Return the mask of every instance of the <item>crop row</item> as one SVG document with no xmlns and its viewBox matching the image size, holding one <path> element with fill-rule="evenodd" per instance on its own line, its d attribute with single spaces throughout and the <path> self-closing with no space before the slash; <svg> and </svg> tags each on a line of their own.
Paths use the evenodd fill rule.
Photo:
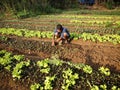
<svg viewBox="0 0 120 90">
<path fill-rule="evenodd" d="M 119 44 L 120 42 L 120 36 L 118 35 L 110 35 L 108 34 L 107 36 L 107 34 L 103 36 L 98 35 L 100 34 L 95 34 L 93 35 L 89 33 L 84 33 L 80 36 L 84 39 L 83 40 L 87 41 L 85 40 L 90 40 L 94 42 L 98 41 L 101 42 L 110 42 L 114 44 Z"/>
<path fill-rule="evenodd" d="M 109 25 L 116 26 L 116 29 L 118 27 L 119 29 L 120 25 L 120 21 L 118 20 L 88 20 L 90 19 L 86 20 L 78 19 L 74 18 L 76 19 L 64 20 L 65 19 L 56 21 L 54 20 L 47 20 L 47 21 L 43 19 L 40 19 L 39 22 L 36 20 L 34 21 L 33 19 L 32 21 L 28 20 L 22 20 L 24 21 L 16 20 L 9 20 L 1 21 L 1 23 L 6 23 L 4 22 L 8 23 L 17 24 L 15 23 L 20 24 L 30 25 L 28 24 L 32 25 L 34 24 L 35 25 L 39 25 L 39 26 L 43 25 L 43 26 L 47 25 L 51 25 L 52 26 L 53 25 L 54 26 L 59 22 L 57 21 L 62 22 L 62 24 L 66 25 L 64 26 L 70 26 L 68 25 L 73 26 L 75 23 L 75 25 L 78 24 L 86 26 L 92 26 L 107 27 L 112 27 Z"/>
<path fill-rule="evenodd" d="M 71 20 L 63 22 L 62 20 L 60 21 L 59 22 L 59 23 L 62 22 L 62 25 L 68 28 L 70 32 L 85 32 L 89 30 L 89 32 L 101 34 L 120 34 L 120 22 L 118 21 L 98 21 L 94 20 L 90 21 L 81 20 L 71 19 Z M 37 21 L 38 22 L 34 21 L 35 22 L 31 21 L 27 21 L 23 20 L 23 21 L 18 20 L 16 21 L 1 21 L 0 27 L 13 28 L 17 28 L 28 29 L 33 30 L 48 31 L 53 31 L 55 29 L 55 25 L 59 24 L 58 23 L 58 22 L 53 20 L 52 22 L 52 20 L 46 21 L 48 22 L 42 20 L 42 21 L 40 20 L 39 22 Z"/>
<path fill-rule="evenodd" d="M 72 19 L 74 20 L 70 20 L 70 23 L 74 23 L 87 26 L 97 26 L 95 25 L 100 26 L 107 27 L 111 27 L 111 24 L 113 27 L 113 24 L 115 28 L 119 28 L 120 26 L 120 21 L 115 21 L 117 22 L 113 21 L 109 21 L 105 20 L 107 21 L 97 20 L 88 21 L 90 20 L 87 21 L 83 20 Z"/>
<path fill-rule="evenodd" d="M 53 33 L 48 31 L 46 32 L 37 31 L 31 30 L 21 29 L 7 28 L 1 28 L 0 31 L 1 34 L 14 35 L 24 37 L 28 37 L 26 38 L 33 37 L 46 38 L 51 38 Z"/>
<path fill-rule="evenodd" d="M 100 15 L 89 15 L 91 16 L 87 15 L 89 16 L 79 15 L 56 15 L 58 16 L 54 15 L 43 15 L 42 17 L 42 15 L 39 17 L 44 18 L 57 18 L 55 17 L 59 18 L 63 17 L 61 18 L 70 18 L 83 19 L 103 19 L 107 20 L 106 19 L 110 20 L 114 17 L 112 16 L 106 16 L 102 15 L 104 16 Z M 115 16 L 118 18 L 120 17 Z"/>
<path fill-rule="evenodd" d="M 116 25 L 118 28 L 120 25 L 120 21 L 118 20 L 114 21 L 116 20 L 112 21 L 114 20 L 86 20 L 82 19 L 84 20 L 80 19 L 81 20 L 77 19 L 63 20 L 65 19 L 61 20 L 58 20 L 59 22 L 64 20 L 65 22 L 62 23 L 66 26 L 69 25 L 74 26 L 71 24 L 82 24 L 86 26 L 92 26 L 90 25 L 94 26 L 92 25 L 97 26 L 103 26 L 104 27 L 108 25 L 106 24 L 112 25 Z M 53 26 L 57 24 L 57 22 L 55 20 L 51 21 L 52 20 L 47 20 L 47 23 L 46 20 L 42 19 L 38 20 L 40 21 L 34 20 L 36 21 L 32 20 L 35 22 L 33 22 L 29 20 L 22 20 L 24 21 L 16 20 L 9 20 L 1 21 L 1 23 L 7 22 L 8 23 L 15 23 L 19 24 L 17 23 L 22 24 L 27 24 L 25 25 L 29 24 L 34 25 L 32 24 L 39 25 L 45 25 L 43 24 L 48 25 L 53 25 Z"/>
<path fill-rule="evenodd" d="M 73 32 L 80 33 L 87 33 L 96 34 L 96 33 L 101 35 L 110 34 L 116 34 L 120 35 L 120 31 L 115 29 L 109 28 L 98 28 L 100 29 L 96 28 L 95 30 L 94 26 L 92 29 L 92 27 L 88 29 L 88 28 L 85 29 L 76 27 L 76 30 L 73 30 Z M 79 26 L 79 25 L 78 24 L 78 26 Z M 85 27 L 84 26 L 84 28 L 85 28 Z"/>
<path fill-rule="evenodd" d="M 111 72 L 109 68 L 105 67 L 99 67 L 97 71 L 94 70 L 91 66 L 79 63 L 77 64 L 70 62 L 63 61 L 58 58 L 58 56 L 52 56 L 51 59 L 47 59 L 41 60 L 35 62 L 35 61 L 26 60 L 26 58 L 22 55 L 14 55 L 11 53 L 4 50 L 1 50 L 0 53 L 0 63 L 1 67 L 0 68 L 3 68 L 7 70 L 12 74 L 13 80 L 19 80 L 24 81 L 25 77 L 30 78 L 28 79 L 33 81 L 29 81 L 31 85 L 30 86 L 29 88 L 32 90 L 52 90 L 56 89 L 69 90 L 79 90 L 83 89 L 98 90 L 120 90 L 120 83 L 119 85 L 120 76 L 119 74 L 115 74 Z"/>
<path fill-rule="evenodd" d="M 46 38 L 52 38 L 53 32 L 48 31 L 44 32 L 38 31 L 29 30 L 21 29 L 7 28 L 1 28 L 0 31 L 1 34 L 14 35 L 24 37 L 30 38 L 31 37 Z M 81 38 L 86 41 L 86 40 L 90 40 L 94 42 L 98 42 L 96 41 L 103 42 L 110 42 L 114 44 L 119 44 L 120 42 L 120 35 L 113 35 L 107 34 L 102 36 L 98 34 L 85 33 L 79 34 L 75 33 L 71 33 L 71 37 L 74 37 L 75 41 L 77 39 L 81 39 Z"/>
<path fill-rule="evenodd" d="M 105 34 L 120 34 L 120 30 L 118 29 L 111 28 L 107 27 L 106 28 L 100 27 L 96 26 L 98 27 L 95 26 L 89 27 L 79 24 L 73 23 L 75 24 L 70 25 L 70 24 L 64 26 L 67 26 L 70 32 L 77 32 L 78 33 L 89 32 L 93 34 L 96 33 L 104 35 Z M 7 22 L 5 25 L 5 23 L 2 25 L 0 27 L 4 27 L 8 28 L 12 27 L 10 28 L 18 28 L 16 29 L 20 28 L 18 29 L 22 28 L 29 29 L 29 30 L 33 30 L 48 31 L 53 31 L 55 27 L 49 26 L 49 24 L 45 26 L 43 25 L 44 26 L 39 26 L 38 24 L 38 26 L 26 23 L 19 23 L 15 22 L 18 24 L 9 24 L 11 23 L 7 24 Z"/>
</svg>

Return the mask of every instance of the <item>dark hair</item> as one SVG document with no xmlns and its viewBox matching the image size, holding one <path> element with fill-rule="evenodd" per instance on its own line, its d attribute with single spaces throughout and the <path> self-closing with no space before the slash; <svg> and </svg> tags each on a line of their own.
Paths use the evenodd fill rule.
<svg viewBox="0 0 120 90">
<path fill-rule="evenodd" d="M 60 30 L 64 29 L 63 28 L 61 24 L 58 24 L 56 28 Z"/>
</svg>

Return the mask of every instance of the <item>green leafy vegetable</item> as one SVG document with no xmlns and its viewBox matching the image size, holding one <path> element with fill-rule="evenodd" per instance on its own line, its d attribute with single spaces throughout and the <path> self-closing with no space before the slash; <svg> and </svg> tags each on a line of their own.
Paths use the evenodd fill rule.
<svg viewBox="0 0 120 90">
<path fill-rule="evenodd" d="M 109 68 L 104 68 L 103 66 L 99 68 L 100 73 L 101 73 L 107 76 L 110 76 L 110 72 Z"/>
</svg>

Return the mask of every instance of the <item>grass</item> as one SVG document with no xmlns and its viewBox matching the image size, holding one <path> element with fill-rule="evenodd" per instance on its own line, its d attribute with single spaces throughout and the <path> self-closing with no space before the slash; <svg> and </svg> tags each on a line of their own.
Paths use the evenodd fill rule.
<svg viewBox="0 0 120 90">
<path fill-rule="evenodd" d="M 3 19 L 4 15 L 2 12 L 0 15 L 0 20 Z"/>
<path fill-rule="evenodd" d="M 74 15 L 112 15 L 119 16 L 120 14 L 120 10 L 119 9 L 111 10 L 103 10 L 105 11 L 99 10 L 94 10 L 82 9 L 76 8 L 78 9 L 70 9 L 66 10 L 54 9 L 53 8 L 49 11 L 48 12 L 48 13 L 41 12 L 37 11 L 35 12 L 29 11 L 25 11 L 15 12 L 15 14 L 14 12 L 15 16 L 14 15 L 10 17 L 14 17 L 17 16 L 16 17 L 21 19 L 31 17 L 35 17 L 41 15 L 50 15 L 57 14 L 55 15 L 64 14 L 71 15 L 69 14 Z M 4 14 L 0 14 L 0 19 L 5 17 L 5 14 L 7 13 L 2 13 Z M 11 12 L 12 14 L 13 14 L 13 12 Z"/>
</svg>

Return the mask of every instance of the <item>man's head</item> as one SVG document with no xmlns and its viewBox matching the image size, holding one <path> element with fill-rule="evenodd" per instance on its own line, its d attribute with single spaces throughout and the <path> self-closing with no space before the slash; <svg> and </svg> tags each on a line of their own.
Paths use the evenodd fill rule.
<svg viewBox="0 0 120 90">
<path fill-rule="evenodd" d="M 56 28 L 58 32 L 62 32 L 63 28 L 61 24 L 58 24 Z"/>
</svg>

